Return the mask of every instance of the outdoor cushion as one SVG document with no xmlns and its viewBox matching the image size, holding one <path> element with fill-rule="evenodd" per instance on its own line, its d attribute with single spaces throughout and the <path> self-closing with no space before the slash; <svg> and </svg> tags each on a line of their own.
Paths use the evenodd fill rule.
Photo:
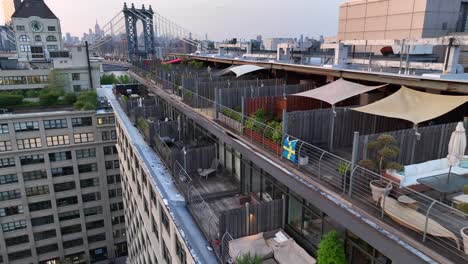
<svg viewBox="0 0 468 264">
<path fill-rule="evenodd" d="M 255 235 L 241 238 L 229 241 L 229 252 L 230 256 L 234 259 L 238 257 L 249 253 L 253 255 L 258 255 L 263 259 L 267 259 L 273 257 L 273 249 L 269 247 L 263 237 L 263 232 Z"/>
<path fill-rule="evenodd" d="M 468 159 L 465 159 L 465 158 L 461 160 L 459 166 L 459 167 L 468 169 Z"/>
</svg>

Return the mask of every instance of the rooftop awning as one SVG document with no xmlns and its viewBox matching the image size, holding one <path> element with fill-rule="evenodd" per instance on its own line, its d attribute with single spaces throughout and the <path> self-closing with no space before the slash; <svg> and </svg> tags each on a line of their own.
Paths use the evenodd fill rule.
<svg viewBox="0 0 468 264">
<path fill-rule="evenodd" d="M 355 83 L 347 81 L 343 79 L 339 79 L 339 80 L 318 88 L 297 94 L 293 94 L 293 96 L 298 96 L 312 98 L 327 102 L 332 105 L 342 101 L 360 94 L 381 88 L 387 85 L 379 86 L 368 86 Z"/>
<path fill-rule="evenodd" d="M 265 69 L 265 68 L 254 65 L 241 65 L 243 66 L 238 66 L 230 68 L 229 67 L 229 71 L 235 73 L 237 77 L 253 72 Z M 225 74 L 228 72 L 224 73 Z"/>
<path fill-rule="evenodd" d="M 414 123 L 415 125 L 441 116 L 462 105 L 468 101 L 468 96 L 452 96 L 433 94 L 413 90 L 403 86 L 399 91 L 383 99 L 372 104 L 361 107 L 355 108 L 353 110 L 360 112 L 381 116 L 406 120 Z"/>
</svg>

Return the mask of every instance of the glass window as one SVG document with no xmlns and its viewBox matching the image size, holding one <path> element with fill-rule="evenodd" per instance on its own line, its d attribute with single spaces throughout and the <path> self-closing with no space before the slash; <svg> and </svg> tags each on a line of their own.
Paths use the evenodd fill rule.
<svg viewBox="0 0 468 264">
<path fill-rule="evenodd" d="M 72 73 L 72 80 L 75 81 L 79 81 L 80 79 L 80 73 Z"/>
<path fill-rule="evenodd" d="M 21 165 L 26 165 L 39 164 L 44 163 L 44 155 L 40 154 L 36 155 L 34 155 L 22 156 L 20 157 L 20 161 Z"/>
<path fill-rule="evenodd" d="M 21 221 L 16 221 L 2 224 L 2 228 L 3 232 L 8 232 L 26 228 L 26 221 L 24 220 L 19 220 Z"/>
<path fill-rule="evenodd" d="M 48 31 L 54 32 L 55 30 L 56 32 L 56 27 L 54 26 L 48 26 Z"/>
<path fill-rule="evenodd" d="M 41 42 L 42 40 L 41 36 L 40 35 L 36 35 L 35 37 L 35 41 L 37 42 Z"/>
<path fill-rule="evenodd" d="M 16 132 L 21 132 L 34 131 L 38 131 L 39 129 L 39 123 L 36 121 L 30 121 L 28 122 L 18 122 L 14 123 L 14 127 Z"/>
<path fill-rule="evenodd" d="M 80 218 L 80 212 L 79 210 L 75 210 L 67 212 L 59 213 L 59 221 L 65 221 L 74 219 L 79 218 Z"/>
<path fill-rule="evenodd" d="M 22 42 L 29 42 L 30 40 L 30 38 L 26 35 L 20 35 L 19 37 L 19 41 Z"/>
<path fill-rule="evenodd" d="M 36 211 L 44 210 L 49 209 L 52 207 L 51 201 L 43 201 L 41 202 L 31 203 L 28 205 L 31 212 Z"/>
<path fill-rule="evenodd" d="M 56 192 L 60 192 L 74 190 L 76 187 L 76 185 L 74 181 L 69 182 L 61 183 L 54 184 L 54 191 Z"/>
<path fill-rule="evenodd" d="M 180 241 L 176 239 L 176 253 L 180 261 L 180 263 L 185 264 L 186 262 L 186 254 L 183 246 L 180 242 Z"/>
<path fill-rule="evenodd" d="M 88 148 L 90 149 L 84 149 L 76 150 L 76 153 L 77 159 L 92 158 L 96 157 L 96 149 L 92 148 Z"/>
<path fill-rule="evenodd" d="M 49 186 L 47 185 L 43 185 L 45 186 L 39 186 L 26 188 L 26 194 L 28 197 L 49 194 Z"/>
<path fill-rule="evenodd" d="M 168 263 L 172 263 L 172 258 L 168 249 L 166 246 L 165 241 L 163 241 L 163 256 L 164 260 Z"/>
<path fill-rule="evenodd" d="M 57 206 L 58 207 L 68 206 L 77 204 L 78 203 L 78 199 L 77 196 L 70 196 L 72 197 L 68 197 L 59 199 L 56 200 Z"/>
<path fill-rule="evenodd" d="M 86 223 L 86 229 L 89 230 L 95 229 L 99 228 L 104 227 L 104 220 L 99 220 L 95 221 Z"/>
<path fill-rule="evenodd" d="M 75 143 L 81 143 L 94 142 L 94 133 L 77 133 L 73 135 L 75 136 L 74 137 Z"/>
<path fill-rule="evenodd" d="M 103 233 L 99 234 L 90 236 L 88 236 L 88 243 L 93 243 L 101 241 L 104 241 L 106 238 L 105 233 Z"/>
<path fill-rule="evenodd" d="M 54 223 L 54 219 L 53 215 L 49 215 L 47 216 L 39 217 L 35 218 L 31 218 L 31 223 L 33 227 L 38 226 L 50 224 Z"/>
<path fill-rule="evenodd" d="M 92 163 L 90 164 L 84 164 L 78 165 L 78 169 L 79 173 L 87 173 L 96 172 L 98 170 L 97 163 Z"/>
<path fill-rule="evenodd" d="M 56 37 L 51 35 L 52 36 L 47 36 L 46 41 L 51 42 L 57 42 L 57 38 Z"/>
<path fill-rule="evenodd" d="M 8 200 L 17 199 L 21 198 L 21 192 L 18 190 L 10 190 L 12 191 L 8 191 L 0 192 L 0 201 L 4 201 Z"/>
<path fill-rule="evenodd" d="M 7 247 L 14 246 L 26 243 L 29 243 L 29 236 L 27 235 L 21 235 L 23 236 L 19 236 L 10 238 L 6 238 L 5 241 Z"/>
<path fill-rule="evenodd" d="M 12 151 L 10 150 L 12 150 L 11 141 L 0 141 L 0 152 Z"/>
<path fill-rule="evenodd" d="M 31 48 L 30 45 L 21 44 L 20 47 L 20 51 L 23 52 L 31 52 Z"/>
<path fill-rule="evenodd" d="M 58 246 L 55 242 L 55 244 L 48 245 L 37 247 L 36 246 L 36 251 L 38 255 L 40 255 L 56 251 L 58 250 Z"/>
<path fill-rule="evenodd" d="M 9 129 L 8 124 L 0 124 L 0 134 L 9 134 Z"/>
<path fill-rule="evenodd" d="M 85 188 L 93 187 L 98 186 L 99 186 L 99 178 L 94 178 L 90 179 L 80 180 L 80 187 L 84 189 Z"/>
<path fill-rule="evenodd" d="M 85 208 L 84 210 L 84 214 L 85 216 L 89 216 L 93 215 L 102 214 L 102 206 L 97 206 L 95 207 Z"/>
<path fill-rule="evenodd" d="M 1 208 L 0 209 L 0 217 L 4 217 L 13 215 L 22 214 L 24 213 L 23 207 L 22 205 L 18 205 L 16 206 L 12 206 Z"/>
<path fill-rule="evenodd" d="M 10 253 L 8 253 L 8 259 L 10 262 L 13 261 L 22 259 L 31 257 L 32 255 L 31 251 L 29 248 L 28 250 L 24 250 L 16 252 Z"/>
<path fill-rule="evenodd" d="M 67 151 L 63 152 L 49 153 L 49 158 L 50 162 L 58 162 L 62 161 L 71 160 L 72 158 L 72 156 L 71 151 Z"/>
<path fill-rule="evenodd" d="M 67 120 L 65 119 L 57 119 L 55 120 L 45 120 L 44 123 L 44 127 L 46 130 L 57 129 L 61 129 L 66 128 L 68 127 Z"/>
<path fill-rule="evenodd" d="M 83 203 L 95 201 L 101 200 L 101 193 L 99 192 L 94 192 L 96 193 L 83 194 L 82 197 Z"/>
<path fill-rule="evenodd" d="M 17 141 L 17 145 L 19 150 L 28 149 L 41 148 L 42 146 L 41 138 L 30 138 L 28 139 L 18 139 Z"/>
<path fill-rule="evenodd" d="M 23 179 L 25 182 L 30 181 L 38 180 L 42 179 L 46 179 L 47 177 L 47 172 L 44 170 L 39 170 L 35 171 L 25 172 L 23 174 Z"/>
<path fill-rule="evenodd" d="M 16 27 L 17 31 L 25 31 L 25 26 L 23 25 L 17 25 Z"/>
<path fill-rule="evenodd" d="M 82 238 L 78 238 L 73 240 L 68 241 L 64 241 L 63 243 L 63 247 L 66 248 L 64 249 L 71 248 L 83 245 L 83 240 Z"/>
<path fill-rule="evenodd" d="M 62 135 L 58 136 L 49 136 L 46 138 L 47 142 L 47 145 L 50 146 L 68 145 L 70 144 L 69 136 L 67 135 Z"/>
<path fill-rule="evenodd" d="M 34 240 L 37 241 L 43 240 L 56 237 L 56 231 L 55 229 L 51 229 L 53 230 L 49 230 L 40 232 L 35 232 L 34 235 Z"/>
<path fill-rule="evenodd" d="M 75 225 L 68 226 L 66 227 L 62 227 L 61 230 L 62 235 L 66 235 L 74 233 L 80 232 L 82 231 L 81 224 L 77 224 Z"/>
<path fill-rule="evenodd" d="M 103 147 L 104 155 L 109 155 L 118 154 L 117 151 L 117 150 L 116 146 L 105 146 Z"/>
<path fill-rule="evenodd" d="M 80 127 L 91 126 L 93 125 L 92 118 L 93 117 L 81 117 L 79 118 L 72 118 L 72 126 L 75 127 Z"/>
<path fill-rule="evenodd" d="M 68 167 L 52 168 L 51 171 L 52 177 L 59 177 L 63 176 L 72 175 L 74 174 L 74 171 L 73 166 L 66 166 Z"/>
<path fill-rule="evenodd" d="M 17 174 L 9 174 L 5 175 L 0 175 L 0 185 L 4 185 L 8 184 L 17 183 L 18 181 Z"/>
<path fill-rule="evenodd" d="M 47 50 L 52 51 L 58 50 L 59 49 L 58 45 L 47 45 Z"/>
<path fill-rule="evenodd" d="M 13 158 L 0 158 L 0 168 L 4 168 L 13 167 L 17 164 L 15 164 L 15 159 Z"/>
<path fill-rule="evenodd" d="M 100 262 L 98 261 L 103 261 L 107 260 L 107 248 L 105 247 L 101 247 L 103 248 L 92 249 L 89 251 L 91 260 L 91 263 Z M 169 261 L 168 263 L 170 263 Z"/>
<path fill-rule="evenodd" d="M 168 233 L 170 233 L 170 229 L 169 220 L 165 212 L 161 209 L 160 213 L 161 221 L 161 222 L 165 228 Z"/>
</svg>

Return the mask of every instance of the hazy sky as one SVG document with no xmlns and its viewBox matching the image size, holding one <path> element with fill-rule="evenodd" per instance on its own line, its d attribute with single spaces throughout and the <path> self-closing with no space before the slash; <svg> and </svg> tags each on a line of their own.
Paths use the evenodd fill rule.
<svg viewBox="0 0 468 264">
<path fill-rule="evenodd" d="M 139 6 L 151 4 L 155 11 L 182 26 L 200 35 L 208 34 L 209 38 L 219 40 L 233 37 L 248 38 L 253 38 L 260 34 L 266 37 L 298 37 L 301 33 L 315 37 L 321 35 L 330 36 L 335 35 L 337 30 L 338 10 L 338 4 L 344 0 L 135 0 L 134 3 Z M 61 20 L 63 34 L 68 31 L 80 36 L 91 27 L 94 28 L 96 18 L 102 26 L 121 10 L 124 1 L 118 0 L 45 0 L 49 6 Z"/>
</svg>

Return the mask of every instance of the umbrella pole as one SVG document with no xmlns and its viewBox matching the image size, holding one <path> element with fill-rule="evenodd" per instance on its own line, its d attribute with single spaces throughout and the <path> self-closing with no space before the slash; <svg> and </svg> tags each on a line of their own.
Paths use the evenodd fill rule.
<svg viewBox="0 0 468 264">
<path fill-rule="evenodd" d="M 452 166 L 450 166 L 449 169 L 449 171 L 447 179 L 447 185 L 449 183 L 451 174 Z"/>
</svg>

